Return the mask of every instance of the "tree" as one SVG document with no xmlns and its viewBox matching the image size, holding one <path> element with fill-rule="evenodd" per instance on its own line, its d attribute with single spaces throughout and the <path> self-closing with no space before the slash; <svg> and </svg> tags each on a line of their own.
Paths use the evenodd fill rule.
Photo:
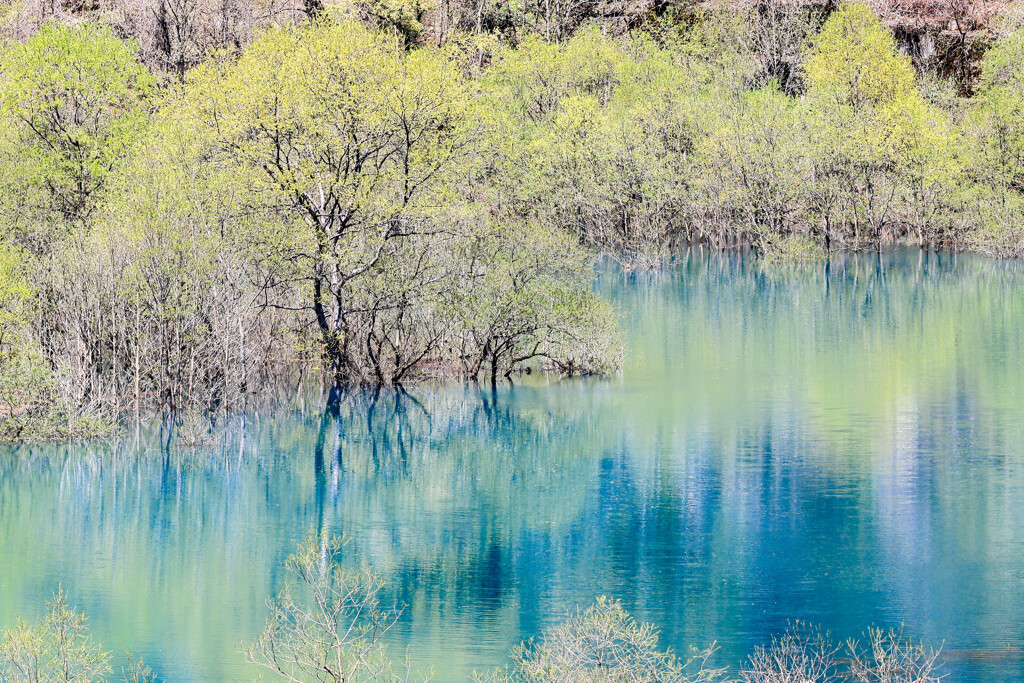
<svg viewBox="0 0 1024 683">
<path fill-rule="evenodd" d="M 854 638 L 842 645 L 836 644 L 827 632 L 802 622 L 794 622 L 788 626 L 785 633 L 772 639 L 768 644 L 757 647 L 740 673 L 742 683 L 837 683 L 844 681 L 851 683 L 939 683 L 942 677 L 938 673 L 938 652 L 906 636 L 901 628 L 887 630 L 870 626 L 865 634 L 866 646 Z"/>
<path fill-rule="evenodd" d="M 922 98 L 909 59 L 898 53 L 893 36 L 865 4 L 848 0 L 826 22 L 806 62 L 810 123 L 814 148 L 813 191 L 827 238 L 856 249 L 866 242 L 892 242 L 912 231 L 921 243 L 927 233 L 941 233 L 941 226 L 932 223 L 940 218 L 944 200 L 959 171 L 952 150 L 949 125 L 944 115 Z"/>
<path fill-rule="evenodd" d="M 496 202 L 518 218 L 550 224 L 578 238 L 583 243 L 619 256 L 630 265 L 663 258 L 684 221 L 685 187 L 690 182 L 697 110 L 694 93 L 708 73 L 721 74 L 721 69 L 707 68 L 699 45 L 687 43 L 688 63 L 647 39 L 637 39 L 629 47 L 588 29 L 560 46 L 534 39 L 501 54 L 484 76 L 480 118 L 484 122 L 490 187 Z"/>
<path fill-rule="evenodd" d="M 11 440 L 20 438 L 30 429 L 40 408 L 37 404 L 50 388 L 51 380 L 37 353 L 34 352 L 29 334 L 29 313 L 32 289 L 25 275 L 25 254 L 15 246 L 0 243 L 0 439 Z"/>
<path fill-rule="evenodd" d="M 244 651 L 248 660 L 271 671 L 285 680 L 297 683 L 316 682 L 341 683 L 399 683 L 410 678 L 407 670 L 404 676 L 394 672 L 383 638 L 397 620 L 398 612 L 382 608 L 380 596 L 383 586 L 379 575 L 370 570 L 351 570 L 342 564 L 342 552 L 347 540 L 311 532 L 284 566 L 298 584 L 286 586 L 278 597 L 268 603 L 271 613 L 263 633 Z"/>
<path fill-rule="evenodd" d="M 465 274 L 469 285 L 461 293 L 456 310 L 462 334 L 460 355 L 467 378 L 476 380 L 483 371 L 494 385 L 500 377 L 509 378 L 515 370 L 535 359 L 543 359 L 548 366 L 568 374 L 608 372 L 616 367 L 622 351 L 612 308 L 594 295 L 589 282 L 593 274 L 591 257 L 554 231 L 523 224 L 498 224 L 493 235 L 482 235 L 469 246 L 473 253 L 468 261 L 474 266 Z"/>
<path fill-rule="evenodd" d="M 110 174 L 135 145 L 145 122 L 145 103 L 154 85 L 154 79 L 134 57 L 132 46 L 117 39 L 108 27 L 87 23 L 75 26 L 46 24 L 38 34 L 23 44 L 13 44 L 0 57 L 0 115 L 5 123 L 0 143 L 0 176 L 4 177 L 0 189 L 0 215 L 8 223 L 19 228 L 26 243 L 36 251 L 45 251 L 49 247 L 48 224 L 53 220 L 66 232 L 79 227 L 92 215 Z"/>
<path fill-rule="evenodd" d="M 849 671 L 846 678 L 855 683 L 875 683 L 881 681 L 897 683 L 939 683 L 943 677 L 938 673 L 940 652 L 932 649 L 923 643 L 906 636 L 902 626 L 897 629 L 884 629 L 870 626 L 865 635 L 867 643 L 866 647 L 853 639 L 847 643 Z"/>
<path fill-rule="evenodd" d="M 996 43 L 984 60 L 976 107 L 968 121 L 972 145 L 970 149 L 975 155 L 971 169 L 974 180 L 978 231 L 969 238 L 972 246 L 997 256 L 1018 257 L 1024 254 L 1024 30 L 1019 30 Z"/>
<path fill-rule="evenodd" d="M 815 98 L 853 107 L 885 104 L 901 97 L 916 88 L 913 69 L 908 59 L 898 53 L 894 38 L 868 6 L 856 0 L 847 0 L 828 19 L 814 42 L 814 47 L 805 65 L 806 77 L 810 93 Z"/>
<path fill-rule="evenodd" d="M 702 192 L 704 206 L 714 209 L 710 225 L 701 226 L 706 238 L 722 245 L 727 243 L 718 233 L 725 224 L 747 240 L 764 246 L 793 232 L 801 220 L 808 176 L 807 135 L 800 104 L 774 89 L 763 89 L 737 96 L 730 100 L 702 145 L 701 172 L 695 183 Z"/>
<path fill-rule="evenodd" d="M 546 632 L 538 643 L 525 643 L 514 650 L 510 668 L 477 678 L 478 683 L 637 683 L 651 681 L 666 683 L 698 683 L 719 679 L 724 671 L 706 667 L 713 649 L 698 652 L 690 661 L 680 660 L 672 652 L 658 649 L 658 632 L 651 623 L 638 623 L 626 613 L 619 602 L 602 597 L 593 605 L 568 616 L 564 622 Z"/>
<path fill-rule="evenodd" d="M 789 95 L 798 95 L 803 90 L 801 61 L 804 56 L 806 42 L 821 25 L 826 11 L 816 4 L 791 0 L 750 0 L 736 4 L 746 9 L 749 15 L 747 31 L 741 35 L 758 63 L 758 69 L 753 82 L 760 87 L 773 85 Z"/>
<path fill-rule="evenodd" d="M 19 618 L 13 627 L 5 628 L 0 636 L 0 679 L 6 683 L 106 683 L 112 671 L 110 654 L 89 634 L 86 615 L 69 605 L 67 594 L 61 587 L 46 604 L 46 614 L 35 623 L 29 623 Z M 124 683 L 155 683 L 153 672 L 143 661 L 128 654 L 126 665 L 121 669 Z"/>
<path fill-rule="evenodd" d="M 443 201 L 435 192 L 469 142 L 470 130 L 463 114 L 465 84 L 456 68 L 441 53 L 421 51 L 400 55 L 384 37 L 350 21 L 268 31 L 234 63 L 210 64 L 194 72 L 176 109 L 183 136 L 205 131 L 202 163 L 238 172 L 252 184 L 251 209 L 278 213 L 287 231 L 283 239 L 277 231 L 261 236 L 264 245 L 279 251 L 282 261 L 299 266 L 310 291 L 305 305 L 313 312 L 333 375 L 340 380 L 360 376 L 352 360 L 353 326 L 362 309 L 354 303 L 354 288 L 407 238 L 440 232 L 432 212 Z"/>
<path fill-rule="evenodd" d="M 981 142 L 989 157 L 987 168 L 992 175 L 991 180 L 1024 194 L 1024 28 L 999 41 L 988 54 L 984 62 L 979 95 L 981 124 L 984 131 L 984 137 Z"/>
<path fill-rule="evenodd" d="M 60 588 L 48 603 L 45 617 L 37 625 L 18 620 L 14 627 L 5 629 L 0 644 L 0 678 L 11 683 L 99 683 L 106 680 L 111 671 L 110 657 L 88 634 L 85 616 L 70 606 L 65 592 Z"/>
<path fill-rule="evenodd" d="M 812 681 L 816 683 L 836 683 L 840 680 L 838 659 L 841 647 L 832 642 L 828 633 L 802 622 L 796 622 L 789 625 L 783 635 L 773 638 L 770 643 L 757 647 L 749 657 L 747 666 L 739 672 L 742 683 L 802 683 Z"/>
</svg>

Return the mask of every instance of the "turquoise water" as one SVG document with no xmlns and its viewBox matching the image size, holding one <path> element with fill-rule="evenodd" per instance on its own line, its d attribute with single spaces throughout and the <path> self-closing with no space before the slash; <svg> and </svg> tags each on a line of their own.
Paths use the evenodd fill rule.
<svg viewBox="0 0 1024 683">
<path fill-rule="evenodd" d="M 157 423 L 115 442 L 0 450 L 0 625 L 35 615 L 59 583 L 89 616 L 94 634 L 116 653 L 139 653 L 166 681 L 235 681 L 255 678 L 237 651 L 263 624 L 266 597 L 283 587 L 282 561 L 309 529 L 322 528 L 349 533 L 348 562 L 373 565 L 387 577 L 389 595 L 407 605 L 393 639 L 396 655 L 408 648 L 416 667 L 433 666 L 436 681 L 464 681 L 469 671 L 502 665 L 512 645 L 558 621 L 566 610 L 602 594 L 617 597 L 639 618 L 655 622 L 673 649 L 719 643 L 718 662 L 736 666 L 752 648 L 796 618 L 820 623 L 840 639 L 858 635 L 868 624 L 897 625 L 944 648 L 950 682 L 1024 680 L 1024 268 L 1019 264 L 916 252 L 853 256 L 808 266 L 765 266 L 743 255 L 709 257 L 693 250 L 665 273 L 628 274 L 604 268 L 596 286 L 622 310 L 628 362 L 617 378 L 520 383 L 496 389 L 420 387 L 406 395 L 348 395 L 338 415 L 325 414 L 319 400 L 298 401 L 275 411 L 220 420 L 218 446 L 206 449 L 165 448 L 168 435 Z"/>
</svg>

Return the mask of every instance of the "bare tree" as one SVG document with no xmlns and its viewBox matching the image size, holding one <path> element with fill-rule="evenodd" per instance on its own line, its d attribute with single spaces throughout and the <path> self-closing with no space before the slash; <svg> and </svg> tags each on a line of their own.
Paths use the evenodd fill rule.
<svg viewBox="0 0 1024 683">
<path fill-rule="evenodd" d="M 739 673 L 742 683 L 829 683 L 843 681 L 851 683 L 938 683 L 939 652 L 904 635 L 903 628 L 886 630 L 869 626 L 866 635 L 866 646 L 854 639 L 847 641 L 845 648 L 833 642 L 828 633 L 802 622 L 793 622 L 782 636 L 773 639 L 768 645 L 758 647 L 749 658 L 749 664 Z"/>
<path fill-rule="evenodd" d="M 827 632 L 823 632 L 818 628 L 799 621 L 791 623 L 783 635 L 773 638 L 769 644 L 757 647 L 750 656 L 746 668 L 740 671 L 740 680 L 744 683 L 830 683 L 841 680 L 838 670 L 838 655 L 841 648 L 832 642 Z"/>
<path fill-rule="evenodd" d="M 902 628 L 885 630 L 869 626 L 867 633 L 867 646 L 863 647 L 856 641 L 849 641 L 849 670 L 847 678 L 856 683 L 938 683 L 942 677 L 937 673 L 940 650 L 931 650 L 922 643 L 905 636 Z"/>
<path fill-rule="evenodd" d="M 638 623 L 626 613 L 619 602 L 602 597 L 592 606 L 569 616 L 563 623 L 545 632 L 539 643 L 526 643 L 515 650 L 511 667 L 485 677 L 477 676 L 477 683 L 699 683 L 719 679 L 725 670 L 710 668 L 707 663 L 714 651 L 714 647 L 695 653 L 691 660 L 680 660 L 671 651 L 658 649 L 658 632 L 651 623 Z"/>
<path fill-rule="evenodd" d="M 396 672 L 383 639 L 399 617 L 399 609 L 387 609 L 382 606 L 381 594 L 383 583 L 379 575 L 371 570 L 352 570 L 342 564 L 342 551 L 347 543 L 346 539 L 313 532 L 307 537 L 297 551 L 286 560 L 285 567 L 295 581 L 268 603 L 270 614 L 264 632 L 244 651 L 248 660 L 273 672 L 285 680 L 297 683 L 319 682 L 330 683 L 398 683 L 410 680 L 409 666 L 401 673 Z"/>
<path fill-rule="evenodd" d="M 808 41 L 815 31 L 820 28 L 827 13 L 827 7 L 802 0 L 755 0 L 747 5 L 749 29 L 745 36 L 748 48 L 757 61 L 758 70 L 755 76 L 757 87 L 774 81 L 783 92 L 797 96 L 803 89 L 801 74 L 802 60 Z"/>
</svg>

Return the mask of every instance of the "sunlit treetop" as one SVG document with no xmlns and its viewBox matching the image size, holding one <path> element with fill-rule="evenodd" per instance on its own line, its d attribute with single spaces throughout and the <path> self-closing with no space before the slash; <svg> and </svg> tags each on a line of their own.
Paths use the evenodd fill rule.
<svg viewBox="0 0 1024 683">
<path fill-rule="evenodd" d="M 805 75 L 811 96 L 833 99 L 838 103 L 855 106 L 884 104 L 916 88 L 914 71 L 908 58 L 898 52 L 894 37 L 867 5 L 855 0 L 847 0 L 828 20 L 817 38 L 805 68 Z"/>
<path fill-rule="evenodd" d="M 0 117 L 4 122 L 0 145 L 10 150 L 19 177 L 26 183 L 19 191 L 43 193 L 39 201 L 71 222 L 87 217 L 93 207 L 93 196 L 102 186 L 111 169 L 132 150 L 146 121 L 146 112 L 141 105 L 152 93 L 156 79 L 137 59 L 132 45 L 117 38 L 108 27 L 89 23 L 70 25 L 45 24 L 39 33 L 24 43 L 13 44 L 0 55 Z"/>
</svg>

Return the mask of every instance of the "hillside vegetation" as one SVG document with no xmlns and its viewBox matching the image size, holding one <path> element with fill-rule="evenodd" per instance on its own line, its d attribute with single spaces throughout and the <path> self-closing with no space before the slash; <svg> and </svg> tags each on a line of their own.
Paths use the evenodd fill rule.
<svg viewBox="0 0 1024 683">
<path fill-rule="evenodd" d="M 720 249 L 750 245 L 775 258 L 815 258 L 835 249 L 862 249 L 903 242 L 1017 257 L 1024 252 L 1024 38 L 1014 5 L 971 5 L 970 46 L 957 69 L 913 58 L 876 9 L 852 0 L 837 7 L 780 2 L 725 6 L 549 2 L 416 5 L 400 0 L 326 5 L 219 5 L 161 0 L 159 6 L 35 5 L 35 0 L 6 7 L 0 69 L 0 410 L 7 439 L 95 433 L 125 411 L 236 408 L 281 378 L 321 370 L 337 385 L 398 385 L 433 376 L 496 382 L 520 372 L 605 373 L 615 369 L 622 351 L 614 311 L 591 291 L 594 258 L 605 252 L 631 267 L 657 265 L 681 243 L 699 241 Z M 953 7 L 949 26 L 968 17 Z"/>
</svg>

